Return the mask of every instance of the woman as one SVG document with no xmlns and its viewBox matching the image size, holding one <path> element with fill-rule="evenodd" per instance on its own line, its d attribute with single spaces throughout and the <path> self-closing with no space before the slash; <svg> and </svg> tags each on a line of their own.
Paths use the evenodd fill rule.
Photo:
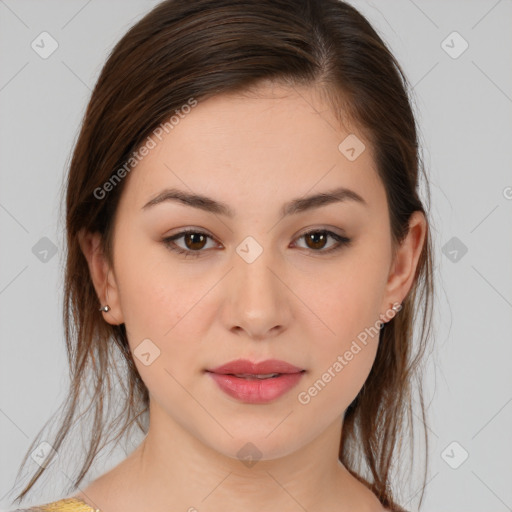
<svg viewBox="0 0 512 512">
<path fill-rule="evenodd" d="M 421 165 L 415 121 L 408 98 L 407 80 L 384 42 L 355 8 L 337 0 L 166 0 L 128 30 L 109 56 L 91 97 L 69 169 L 66 203 L 67 257 L 64 312 L 68 352 L 73 378 L 62 426 L 45 459 L 17 499 L 24 498 L 66 439 L 89 375 L 94 385 L 87 411 L 93 410 L 94 432 L 85 460 L 73 482 L 74 494 L 33 510 L 138 511 L 198 510 L 365 511 L 402 510 L 392 485 L 393 465 L 399 459 L 412 403 L 412 385 L 428 340 L 432 292 L 432 252 L 427 213 L 417 193 Z M 118 438 L 136 424 L 147 436 L 125 460 L 83 488 L 78 487 L 98 453 L 101 440 L 121 423 Z M 110 424 L 104 417 L 105 400 L 112 394 L 113 371 L 124 389 L 113 396 L 123 407 Z M 418 345 L 412 345 L 414 319 L 424 316 Z"/>
</svg>

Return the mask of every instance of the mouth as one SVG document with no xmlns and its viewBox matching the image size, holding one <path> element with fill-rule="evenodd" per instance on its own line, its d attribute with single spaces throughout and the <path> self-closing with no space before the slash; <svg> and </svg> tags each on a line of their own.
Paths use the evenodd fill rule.
<svg viewBox="0 0 512 512">
<path fill-rule="evenodd" d="M 247 360 L 237 360 L 210 370 L 206 371 L 222 391 L 231 397 L 245 403 L 258 404 L 266 403 L 275 400 L 286 393 L 298 384 L 306 370 L 290 364 L 284 361 L 274 360 L 269 360 L 258 363 L 254 363 Z"/>
</svg>

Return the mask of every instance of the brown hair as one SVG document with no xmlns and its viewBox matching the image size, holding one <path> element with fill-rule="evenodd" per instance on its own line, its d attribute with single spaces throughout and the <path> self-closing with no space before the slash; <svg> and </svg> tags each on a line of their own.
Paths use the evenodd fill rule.
<svg viewBox="0 0 512 512">
<path fill-rule="evenodd" d="M 378 172 L 386 190 L 394 248 L 407 234 L 410 215 L 418 210 L 427 215 L 418 194 L 419 171 L 424 170 L 419 152 L 418 133 L 409 99 L 410 86 L 398 63 L 368 21 L 349 4 L 336 0 L 169 0 L 162 2 L 140 20 L 117 43 L 104 66 L 92 94 L 73 153 L 67 178 L 66 215 L 67 255 L 64 292 L 64 315 L 66 344 L 71 380 L 63 417 L 52 447 L 57 451 L 68 435 L 89 376 L 94 384 L 86 412 L 93 411 L 92 439 L 72 486 L 78 486 L 95 460 L 105 435 L 117 429 L 116 442 L 136 424 L 143 433 L 147 432 L 148 392 L 135 367 L 123 324 L 114 326 L 104 322 L 85 258 L 80 248 L 78 236 L 81 230 L 101 233 L 105 251 L 110 263 L 113 219 L 125 181 L 116 182 L 105 198 L 98 199 L 96 193 L 143 143 L 151 132 L 193 98 L 200 101 L 224 93 L 245 91 L 267 80 L 294 86 L 315 86 L 324 91 L 341 123 L 356 125 L 372 144 Z M 431 327 L 433 283 L 430 227 L 427 233 L 412 289 L 402 303 L 403 309 L 381 329 L 376 360 L 361 391 L 345 412 L 339 456 L 342 463 L 375 493 L 384 506 L 400 511 L 391 488 L 392 467 L 406 429 L 412 438 L 413 383 L 417 380 L 423 423 L 426 416 L 420 380 L 421 366 Z M 111 397 L 113 368 L 124 391 L 121 412 L 107 425 L 104 408 Z M 21 501 L 46 469 L 40 466 L 16 500 Z M 413 345 L 413 326 L 421 306 L 422 330 L 417 344 Z M 41 435 L 40 431 L 23 460 L 20 471 Z"/>
</svg>

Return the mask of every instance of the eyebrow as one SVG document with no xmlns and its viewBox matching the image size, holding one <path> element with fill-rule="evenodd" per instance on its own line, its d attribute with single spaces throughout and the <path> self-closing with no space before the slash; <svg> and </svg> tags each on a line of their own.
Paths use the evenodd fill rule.
<svg viewBox="0 0 512 512">
<path fill-rule="evenodd" d="M 332 190 L 305 197 L 294 199 L 284 204 L 281 210 L 282 217 L 303 212 L 309 210 L 335 203 L 342 203 L 348 201 L 352 201 L 363 205 L 368 206 L 365 200 L 353 190 L 343 187 L 339 187 Z M 159 204 L 169 201 L 174 201 L 208 212 L 225 216 L 232 219 L 236 213 L 225 203 L 221 202 L 200 194 L 190 193 L 174 188 L 164 190 L 155 197 L 146 203 L 142 208 L 144 210 Z"/>
</svg>

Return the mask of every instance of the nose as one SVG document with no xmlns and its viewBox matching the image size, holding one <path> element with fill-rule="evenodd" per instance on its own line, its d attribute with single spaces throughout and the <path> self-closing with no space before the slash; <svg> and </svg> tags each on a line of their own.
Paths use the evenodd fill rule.
<svg viewBox="0 0 512 512">
<path fill-rule="evenodd" d="M 242 247 L 242 251 L 233 253 L 233 267 L 225 284 L 225 298 L 221 315 L 223 321 L 227 329 L 234 333 L 240 335 L 244 334 L 254 340 L 261 340 L 278 335 L 287 328 L 291 317 L 291 293 L 286 281 L 284 265 L 280 264 L 278 258 L 273 256 L 271 250 L 264 249 L 254 260 L 246 257 Z M 249 249 L 254 250 L 254 246 Z"/>
</svg>

